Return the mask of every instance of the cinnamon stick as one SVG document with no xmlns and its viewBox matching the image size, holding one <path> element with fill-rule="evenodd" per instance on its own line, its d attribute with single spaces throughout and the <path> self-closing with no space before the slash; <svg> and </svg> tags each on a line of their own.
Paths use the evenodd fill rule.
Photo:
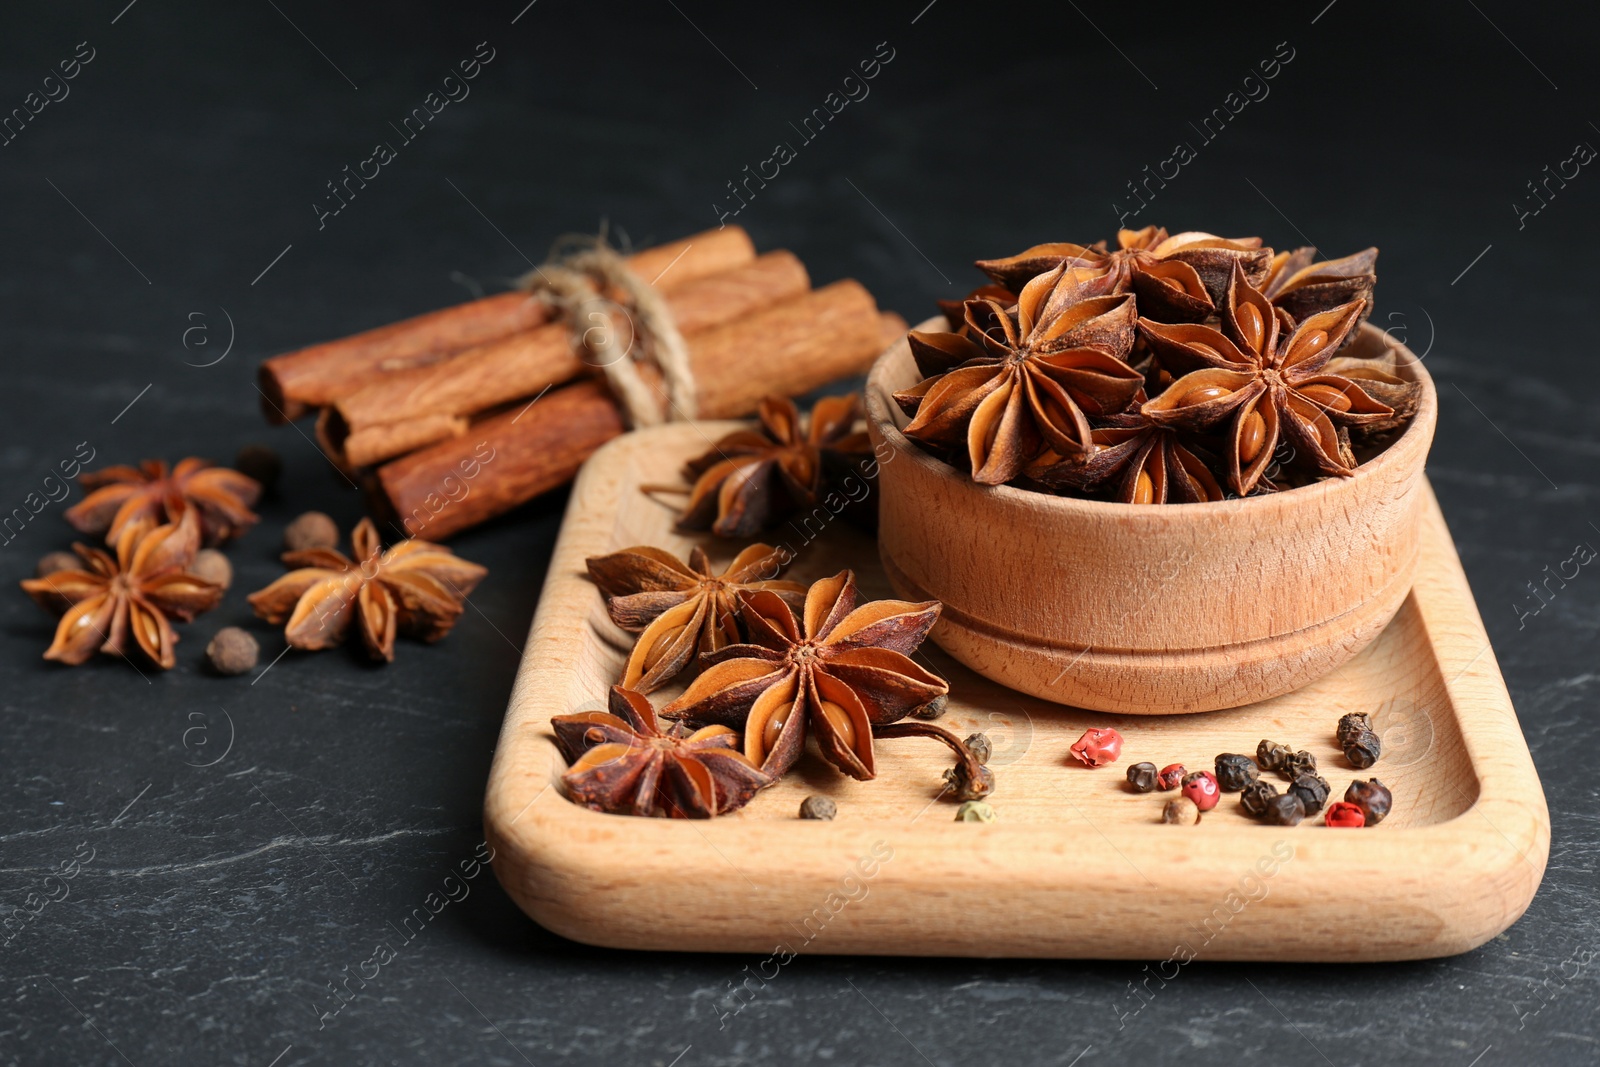
<svg viewBox="0 0 1600 1067">
<path fill-rule="evenodd" d="M 446 538 L 568 482 L 591 453 L 626 429 L 616 402 L 600 383 L 587 379 L 555 389 L 530 406 L 496 415 L 474 424 L 465 436 L 443 441 L 378 468 L 368 485 L 374 510 L 405 529 L 409 537 Z M 707 418 L 742 416 L 754 410 L 763 395 L 804 393 L 837 378 L 862 373 L 881 351 L 884 325 L 871 295 L 857 283 L 846 279 L 778 306 L 698 335 L 689 344 L 701 412 Z"/>
<path fill-rule="evenodd" d="M 389 375 L 340 400 L 333 408 L 322 436 L 335 461 L 348 466 L 369 466 L 463 431 L 467 422 L 464 418 L 582 375 L 586 369 L 565 323 L 552 323 L 462 351 L 445 362 Z M 810 285 L 804 265 L 787 250 L 764 254 L 748 264 L 667 289 L 664 298 L 681 334 L 690 339 L 709 328 L 731 322 L 804 293 Z"/>
<path fill-rule="evenodd" d="M 449 307 L 375 329 L 270 358 L 262 363 L 259 374 L 263 413 L 270 423 L 281 423 L 302 416 L 315 407 L 328 405 L 389 373 L 439 362 L 460 350 L 541 325 L 551 318 L 547 304 L 513 291 Z M 636 253 L 627 259 L 628 266 L 644 280 L 666 289 L 752 261 L 756 253 L 747 233 L 737 226 L 726 226 Z"/>
</svg>

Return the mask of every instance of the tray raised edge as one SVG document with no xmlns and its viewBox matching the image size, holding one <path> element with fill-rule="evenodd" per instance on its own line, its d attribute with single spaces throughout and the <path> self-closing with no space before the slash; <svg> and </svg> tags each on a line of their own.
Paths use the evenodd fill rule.
<svg viewBox="0 0 1600 1067">
<path fill-rule="evenodd" d="M 485 796 L 485 823 L 497 876 L 518 905 L 545 928 L 582 942 L 620 948 L 770 953 L 781 947 L 801 953 L 1169 959 L 1197 941 L 1198 927 L 1289 834 L 1294 860 L 1274 865 L 1264 894 L 1227 915 L 1226 937 L 1203 944 L 1206 958 L 1354 961 L 1428 958 L 1468 951 L 1508 928 L 1530 904 L 1548 860 L 1550 825 L 1543 792 L 1468 584 L 1430 487 L 1423 562 L 1412 596 L 1426 628 L 1440 681 L 1476 779 L 1477 795 L 1456 817 L 1431 825 L 1320 833 L 1223 824 L 1200 834 L 1158 825 L 1118 827 L 1119 844 L 1076 823 L 973 826 L 938 820 L 812 822 L 727 818 L 704 822 L 607 816 L 583 809 L 562 796 L 556 783 L 563 764 L 544 723 L 574 706 L 572 688 L 596 601 L 582 561 L 617 547 L 611 540 L 623 494 L 637 492 L 628 472 L 663 455 L 682 455 L 738 424 L 671 425 L 624 435 L 589 460 L 574 488 L 506 713 Z"/>
</svg>

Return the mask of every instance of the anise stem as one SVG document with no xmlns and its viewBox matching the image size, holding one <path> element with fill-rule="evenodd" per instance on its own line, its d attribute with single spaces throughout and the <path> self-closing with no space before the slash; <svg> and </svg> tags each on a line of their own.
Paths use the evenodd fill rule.
<svg viewBox="0 0 1600 1067">
<path fill-rule="evenodd" d="M 935 739 L 950 747 L 956 756 L 956 766 L 946 773 L 946 790 L 955 790 L 956 799 L 963 801 L 976 800 L 988 795 L 994 788 L 994 774 L 976 758 L 969 747 L 953 733 L 931 722 L 901 722 L 872 726 L 872 734 L 875 739 L 922 736 Z"/>
</svg>

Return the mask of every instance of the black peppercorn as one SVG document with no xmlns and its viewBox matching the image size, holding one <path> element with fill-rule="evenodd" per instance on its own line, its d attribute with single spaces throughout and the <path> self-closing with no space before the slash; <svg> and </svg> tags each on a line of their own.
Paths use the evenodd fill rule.
<svg viewBox="0 0 1600 1067">
<path fill-rule="evenodd" d="M 1371 730 L 1363 730 L 1349 734 L 1343 742 L 1344 753 L 1349 762 L 1357 769 L 1367 769 L 1377 762 L 1381 755 L 1381 742 L 1377 734 Z"/>
<path fill-rule="evenodd" d="M 987 735 L 981 732 L 975 732 L 967 737 L 964 742 L 976 761 L 981 764 L 987 764 L 992 755 L 992 745 Z"/>
<path fill-rule="evenodd" d="M 1287 746 L 1263 739 L 1258 745 L 1256 756 L 1256 761 L 1262 771 L 1281 771 L 1285 761 L 1291 754 L 1291 750 Z"/>
<path fill-rule="evenodd" d="M 1268 803 L 1264 812 L 1265 821 L 1272 825 L 1295 826 L 1305 817 L 1305 809 L 1300 797 L 1291 792 L 1275 797 Z"/>
<path fill-rule="evenodd" d="M 1147 793 L 1156 789 L 1158 772 L 1154 764 L 1149 762 L 1141 762 L 1129 766 L 1126 773 L 1128 783 L 1135 792 L 1142 793 Z"/>
<path fill-rule="evenodd" d="M 1244 787 L 1241 796 L 1241 807 L 1247 814 L 1258 818 L 1263 816 L 1270 802 L 1279 795 L 1278 788 L 1266 780 L 1257 780 Z"/>
<path fill-rule="evenodd" d="M 1219 787 L 1225 792 L 1238 792 L 1259 778 L 1259 771 L 1255 762 L 1244 754 L 1224 753 L 1215 757 L 1215 772 Z"/>
<path fill-rule="evenodd" d="M 260 483 L 264 492 L 272 492 L 282 471 L 282 462 L 275 450 L 263 444 L 253 443 L 242 447 L 235 456 L 234 469 L 244 474 Z"/>
<path fill-rule="evenodd" d="M 1321 810 L 1329 795 L 1330 787 L 1326 780 L 1316 775 L 1304 774 L 1296 777 L 1288 790 L 1289 794 L 1298 797 L 1301 801 L 1306 815 L 1312 815 Z"/>
<path fill-rule="evenodd" d="M 1302 775 L 1317 775 L 1317 762 L 1315 756 L 1304 749 L 1293 753 L 1285 759 L 1279 770 L 1280 774 L 1291 782 Z"/>
<path fill-rule="evenodd" d="M 911 717 L 926 721 L 931 721 L 939 718 L 945 713 L 948 703 L 948 695 L 941 694 L 925 704 L 914 709 L 910 712 Z"/>
<path fill-rule="evenodd" d="M 1349 744 L 1349 738 L 1364 731 L 1371 732 L 1374 728 L 1370 717 L 1367 713 L 1357 712 L 1344 715 L 1339 719 L 1336 729 L 1336 736 L 1337 742 L 1342 749 Z"/>
<path fill-rule="evenodd" d="M 1357 780 L 1352 782 L 1345 793 L 1345 801 L 1356 805 L 1362 809 L 1367 827 L 1375 825 L 1390 813 L 1392 805 L 1392 793 L 1379 779 L 1374 778 L 1364 782 Z"/>
</svg>

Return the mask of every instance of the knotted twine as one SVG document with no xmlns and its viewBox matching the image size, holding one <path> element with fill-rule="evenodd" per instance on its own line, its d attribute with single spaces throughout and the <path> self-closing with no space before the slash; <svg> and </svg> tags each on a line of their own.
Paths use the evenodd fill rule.
<svg viewBox="0 0 1600 1067">
<path fill-rule="evenodd" d="M 687 346 L 662 295 L 629 268 L 623 256 L 610 247 L 603 233 L 599 236 L 575 235 L 558 239 L 546 262 L 518 280 L 518 286 L 549 305 L 569 329 L 572 344 L 585 364 L 599 370 L 631 428 L 658 425 L 665 421 L 694 419 L 696 412 L 696 388 Z M 640 372 L 640 364 L 652 364 L 661 374 L 666 390 L 666 411 Z M 626 338 L 618 337 L 617 315 L 630 325 Z"/>
</svg>

